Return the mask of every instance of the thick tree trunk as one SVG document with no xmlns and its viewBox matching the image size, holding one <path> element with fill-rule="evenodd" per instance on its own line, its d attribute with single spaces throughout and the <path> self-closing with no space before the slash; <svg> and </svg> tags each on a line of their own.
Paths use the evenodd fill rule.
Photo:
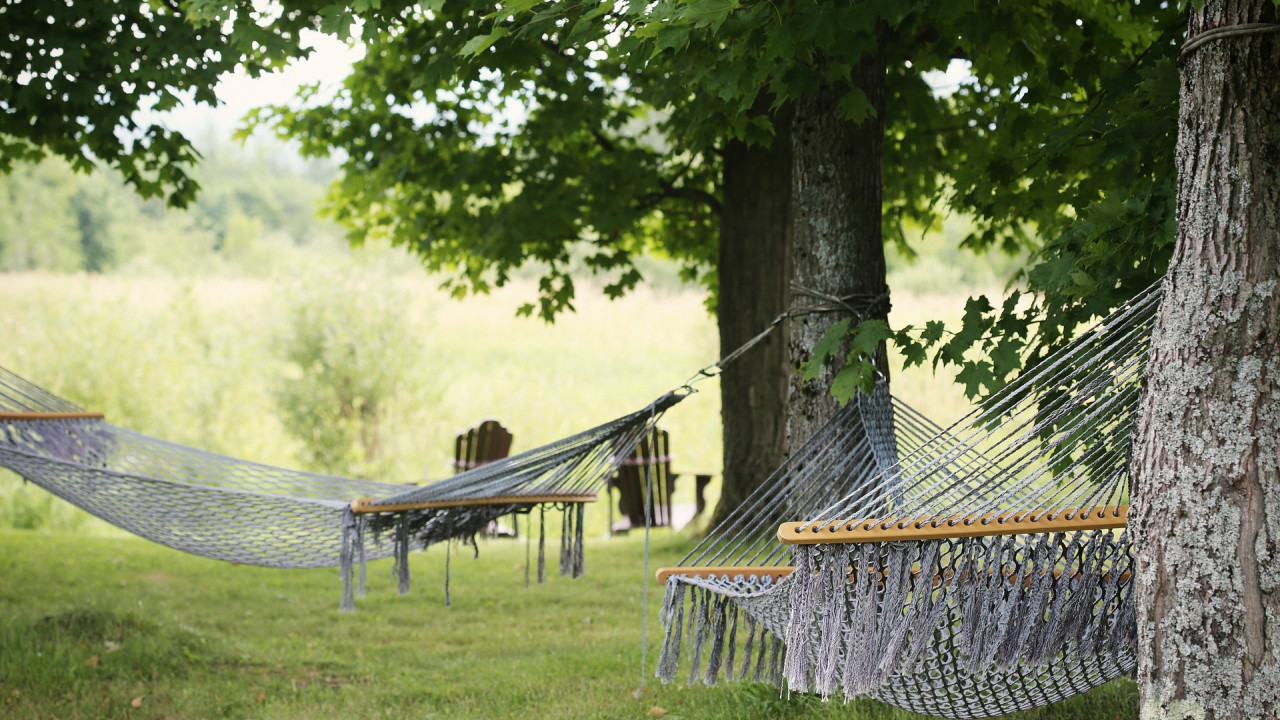
<svg viewBox="0 0 1280 720">
<path fill-rule="evenodd" d="M 798 101 L 793 126 L 793 231 L 792 308 L 829 305 L 822 297 L 853 298 L 865 318 L 886 318 L 888 311 L 886 273 L 881 227 L 883 122 L 885 102 L 885 65 L 881 54 L 866 54 L 853 68 L 850 83 L 866 93 L 875 115 L 856 125 L 840 116 L 838 105 L 849 89 L 847 84 L 822 81 L 813 93 Z M 815 381 L 802 384 L 798 372 L 791 374 L 792 389 L 787 409 L 787 451 L 793 452 L 834 414 L 839 406 L 830 392 L 832 379 L 839 366 L 828 366 Z M 824 311 L 800 315 L 790 320 L 790 358 L 793 370 L 810 357 L 812 348 L 833 324 L 849 313 Z M 883 296 L 886 300 L 865 306 L 867 296 Z M 812 498 L 800 504 L 812 505 Z"/>
<path fill-rule="evenodd" d="M 790 196 L 791 188 L 790 107 L 774 114 L 775 139 L 769 147 L 731 141 L 724 151 L 723 206 L 720 227 L 718 318 L 722 358 L 759 333 L 785 310 L 789 302 Z M 733 510 L 785 459 L 785 414 L 788 390 L 787 343 L 781 332 L 775 332 L 725 368 L 721 377 L 724 465 L 722 492 L 712 523 L 716 526 Z"/>
<path fill-rule="evenodd" d="M 1220 35 L 1196 48 L 1183 60 L 1178 153 L 1177 243 L 1154 336 L 1135 450 L 1133 531 L 1138 544 L 1136 592 L 1143 719 L 1280 717 L 1280 305 L 1280 33 L 1265 34 Z M 1280 20 L 1271 0 L 1211 0 L 1191 15 L 1189 40 L 1217 28 Z"/>
</svg>

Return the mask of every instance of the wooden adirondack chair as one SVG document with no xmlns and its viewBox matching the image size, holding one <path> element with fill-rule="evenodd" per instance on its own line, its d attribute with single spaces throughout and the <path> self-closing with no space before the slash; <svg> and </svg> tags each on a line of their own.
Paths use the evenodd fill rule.
<svg viewBox="0 0 1280 720">
<path fill-rule="evenodd" d="M 513 440 L 513 435 L 495 419 L 489 419 L 457 436 L 453 465 L 455 474 L 501 459 L 508 457 Z"/>
<path fill-rule="evenodd" d="M 652 527 L 670 527 L 674 523 L 672 495 L 679 474 L 671 470 L 670 440 L 668 431 L 659 428 L 642 439 L 634 452 L 622 464 L 609 484 L 610 531 L 615 533 L 624 532 L 631 528 L 643 528 L 645 524 L 647 472 L 652 473 L 654 497 L 651 519 Z M 695 477 L 695 505 L 693 517 L 699 517 L 705 509 L 705 490 L 712 478 L 711 474 L 697 473 Z M 618 510 L 623 518 L 615 524 L 613 516 L 613 493 L 618 491 Z"/>
<path fill-rule="evenodd" d="M 612 493 L 616 489 L 618 493 L 618 509 L 622 517 L 621 523 L 610 522 L 612 532 L 623 532 L 631 528 L 643 528 L 645 524 L 646 493 L 649 486 L 648 472 L 652 474 L 652 487 L 654 491 L 650 524 L 654 527 L 667 527 L 671 525 L 671 496 L 677 475 L 672 473 L 670 467 L 669 431 L 658 428 L 644 437 L 630 456 L 623 461 L 617 473 L 610 481 L 610 508 L 612 512 Z"/>
<path fill-rule="evenodd" d="M 478 467 L 508 457 L 513 441 L 513 434 L 494 419 L 486 419 L 476 426 L 458 435 L 456 439 L 453 466 L 455 474 Z M 490 524 L 486 534 L 492 537 L 517 537 L 519 533 L 518 521 L 513 514 L 511 528 L 504 527 L 496 522 Z"/>
</svg>

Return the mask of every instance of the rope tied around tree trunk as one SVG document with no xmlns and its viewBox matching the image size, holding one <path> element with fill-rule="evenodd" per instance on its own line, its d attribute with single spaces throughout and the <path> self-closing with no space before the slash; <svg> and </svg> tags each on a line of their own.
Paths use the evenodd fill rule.
<svg viewBox="0 0 1280 720">
<path fill-rule="evenodd" d="M 837 294 L 808 287 L 793 281 L 790 286 L 793 296 L 808 298 L 816 302 L 810 305 L 794 306 L 787 312 L 791 316 L 837 312 L 846 313 L 862 321 L 872 317 L 883 316 L 887 317 L 891 309 L 890 295 L 887 286 L 878 292 Z"/>
<path fill-rule="evenodd" d="M 1217 40 L 1235 37 L 1242 37 L 1276 33 L 1280 31 L 1280 23 L 1244 23 L 1235 25 L 1212 28 L 1202 32 L 1186 41 L 1179 53 L 1179 65 L 1183 64 L 1193 52 L 1208 43 Z"/>
</svg>

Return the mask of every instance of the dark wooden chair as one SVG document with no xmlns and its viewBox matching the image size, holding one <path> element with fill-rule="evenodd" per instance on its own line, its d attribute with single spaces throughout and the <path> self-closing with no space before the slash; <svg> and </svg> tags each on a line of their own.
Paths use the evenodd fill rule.
<svg viewBox="0 0 1280 720">
<path fill-rule="evenodd" d="M 456 474 L 508 457 L 513 441 L 513 434 L 494 419 L 487 419 L 457 436 L 455 445 L 454 472 Z M 512 527 L 508 528 L 496 522 L 490 524 L 485 534 L 492 537 L 517 537 L 519 533 L 518 521 L 512 516 Z"/>
<path fill-rule="evenodd" d="M 659 428 L 644 437 L 630 456 L 624 460 L 609 484 L 610 526 L 611 532 L 618 533 L 645 526 L 646 493 L 650 483 L 645 473 L 651 473 L 654 493 L 650 523 L 652 527 L 669 527 L 673 525 L 672 496 L 679 473 L 672 472 L 669 432 Z M 696 505 L 694 517 L 700 516 L 705 507 L 705 489 L 711 479 L 710 474 L 697 474 L 695 490 Z M 616 524 L 612 518 L 614 490 L 618 493 L 618 510 L 622 518 Z"/>
<path fill-rule="evenodd" d="M 457 436 L 453 465 L 455 474 L 471 469 L 508 457 L 514 436 L 496 420 L 488 419 Z"/>
</svg>

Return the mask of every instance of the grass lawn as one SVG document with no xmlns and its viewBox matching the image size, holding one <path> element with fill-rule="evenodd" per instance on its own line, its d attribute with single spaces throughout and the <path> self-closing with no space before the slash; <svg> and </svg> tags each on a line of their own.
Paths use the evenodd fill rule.
<svg viewBox="0 0 1280 720">
<path fill-rule="evenodd" d="M 443 550 L 438 548 L 412 556 L 413 591 L 405 598 L 396 594 L 388 560 L 370 565 L 369 594 L 351 615 L 337 611 L 341 583 L 336 570 L 275 570 L 234 565 L 193 557 L 122 534 L 78 535 L 2 529 L 0 543 L 0 717 L 17 719 L 311 718 L 649 718 L 667 711 L 667 718 L 917 718 L 870 701 L 845 704 L 798 696 L 787 699 L 768 686 L 730 685 L 712 688 L 650 682 L 638 699 L 632 695 L 639 683 L 643 543 L 640 537 L 588 540 L 586 576 L 576 581 L 553 576 L 544 587 L 523 588 L 524 543 L 508 541 L 482 543 L 477 561 L 468 549 L 453 549 L 450 608 L 443 605 Z M 1124 680 L 1023 718 L 1136 718 L 1136 689 Z M 673 564 L 688 546 L 690 538 L 656 531 L 651 565 Z M 658 587 L 649 588 L 649 673 L 656 655 Z"/>
</svg>

